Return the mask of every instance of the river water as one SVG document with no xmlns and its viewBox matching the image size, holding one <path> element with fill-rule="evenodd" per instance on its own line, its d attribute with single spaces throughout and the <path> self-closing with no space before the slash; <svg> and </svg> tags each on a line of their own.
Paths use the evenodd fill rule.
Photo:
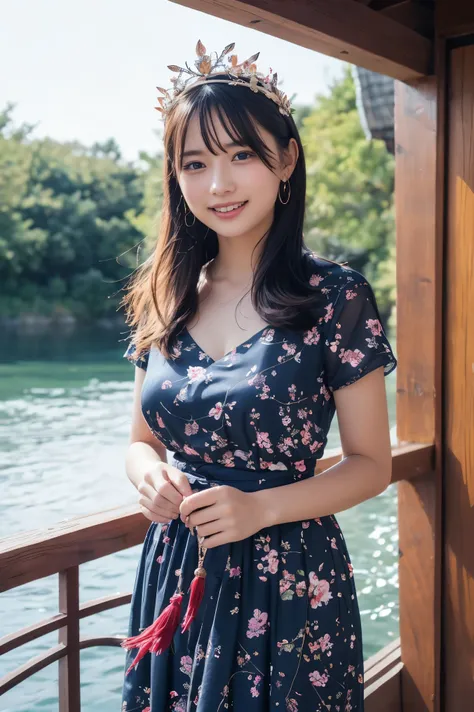
<svg viewBox="0 0 474 712">
<path fill-rule="evenodd" d="M 0 538 L 28 530 L 48 527 L 59 521 L 136 501 L 136 494 L 124 472 L 124 456 L 127 446 L 132 402 L 133 368 L 123 357 L 125 332 L 105 328 L 36 335 L 4 333 L 0 346 Z M 397 491 L 394 484 L 381 495 L 337 515 L 351 555 L 362 617 L 365 658 L 369 657 L 399 635 Z M 82 709 L 88 712 L 119 712 L 124 656 L 120 648 L 99 647 L 81 652 Z M 55 614 L 58 606 L 58 576 L 52 576 L 2 594 L 0 598 L 0 637 Z M 132 589 L 139 552 L 139 546 L 81 566 L 80 571 L 80 602 Z M 4 712 L 58 712 L 57 663 L 53 663 L 0 698 L 0 709 Z M 81 636 L 126 634 L 128 605 L 81 621 Z M 0 663 L 0 677 L 57 643 L 55 632 L 5 655 Z M 395 372 L 386 378 L 392 440 L 396 443 Z M 329 435 L 328 449 L 340 445 L 336 416 Z"/>
</svg>

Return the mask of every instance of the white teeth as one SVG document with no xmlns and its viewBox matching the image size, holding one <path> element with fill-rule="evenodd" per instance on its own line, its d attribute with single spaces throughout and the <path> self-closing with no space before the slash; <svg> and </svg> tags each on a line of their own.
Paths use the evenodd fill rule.
<svg viewBox="0 0 474 712">
<path fill-rule="evenodd" d="M 224 213 L 225 212 L 229 212 L 233 210 L 238 208 L 243 205 L 245 201 L 244 202 L 223 208 L 214 208 L 215 211 Z"/>
</svg>

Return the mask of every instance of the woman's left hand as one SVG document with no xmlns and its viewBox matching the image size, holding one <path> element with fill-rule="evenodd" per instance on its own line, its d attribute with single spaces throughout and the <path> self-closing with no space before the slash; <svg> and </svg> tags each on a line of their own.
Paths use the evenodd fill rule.
<svg viewBox="0 0 474 712">
<path fill-rule="evenodd" d="M 261 503 L 254 493 L 247 493 L 230 486 L 223 485 L 209 488 L 185 497 L 179 508 L 182 521 L 191 529 L 198 526 L 198 538 L 205 537 L 202 545 L 207 549 L 228 543 L 242 540 L 254 534 L 264 526 Z"/>
</svg>

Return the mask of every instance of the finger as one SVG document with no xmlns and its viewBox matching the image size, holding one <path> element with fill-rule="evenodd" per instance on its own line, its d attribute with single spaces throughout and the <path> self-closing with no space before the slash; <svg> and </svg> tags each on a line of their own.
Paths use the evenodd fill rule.
<svg viewBox="0 0 474 712">
<path fill-rule="evenodd" d="M 223 522 L 219 519 L 215 519 L 217 520 L 206 522 L 208 523 L 197 525 L 196 528 L 196 533 L 198 537 L 207 537 L 218 533 L 223 531 Z"/>
<path fill-rule="evenodd" d="M 183 498 L 174 487 L 170 481 L 168 473 L 163 468 L 158 476 L 150 472 L 146 473 L 143 479 L 143 483 L 152 487 L 154 494 L 152 499 L 159 495 L 175 506 L 178 507 Z"/>
<path fill-rule="evenodd" d="M 148 519 L 153 522 L 160 523 L 167 523 L 169 522 L 169 518 L 164 517 L 160 517 L 154 513 L 149 510 L 145 507 L 140 506 L 140 509 L 143 515 Z"/>
<path fill-rule="evenodd" d="M 183 500 L 179 508 L 183 522 L 187 516 L 197 509 L 213 505 L 217 502 L 218 496 L 214 490 L 218 490 L 220 487 L 211 487 L 211 488 L 192 494 Z"/>
<path fill-rule="evenodd" d="M 169 476 L 172 483 L 175 487 L 180 493 L 183 497 L 187 497 L 191 495 L 193 491 L 192 490 L 191 485 L 187 477 L 184 473 L 180 471 L 173 467 L 174 471 L 170 471 Z"/>
<path fill-rule="evenodd" d="M 230 543 L 230 540 L 228 536 L 225 532 L 220 532 L 209 537 L 205 537 L 202 545 L 204 549 L 209 549 L 225 544 Z"/>
<path fill-rule="evenodd" d="M 171 519 L 175 519 L 179 516 L 177 510 L 168 505 L 164 499 L 160 504 L 158 504 L 143 495 L 140 495 L 139 500 L 138 499 L 140 505 L 147 508 L 158 516 L 167 517 L 168 522 Z"/>
<path fill-rule="evenodd" d="M 164 468 L 162 471 L 162 480 L 155 488 L 157 493 L 166 499 L 178 508 L 183 499 L 181 494 L 174 486 L 168 474 Z"/>
<path fill-rule="evenodd" d="M 223 520 L 223 513 L 222 508 L 217 505 L 212 505 L 195 511 L 190 515 L 189 514 L 187 518 L 188 524 L 190 521 L 194 527 L 209 523 L 216 520 Z"/>
</svg>

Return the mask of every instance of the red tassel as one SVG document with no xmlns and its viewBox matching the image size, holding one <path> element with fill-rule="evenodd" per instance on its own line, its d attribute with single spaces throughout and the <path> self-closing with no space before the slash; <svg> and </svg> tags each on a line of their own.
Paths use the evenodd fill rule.
<svg viewBox="0 0 474 712">
<path fill-rule="evenodd" d="M 195 576 L 191 584 L 190 597 L 186 613 L 182 625 L 182 633 L 186 632 L 195 618 L 204 593 L 206 572 L 203 567 L 198 567 L 195 571 Z"/>
<path fill-rule="evenodd" d="M 158 655 L 168 648 L 178 627 L 181 610 L 182 599 L 184 594 L 181 591 L 173 595 L 170 599 L 170 603 L 153 623 L 136 636 L 125 639 L 120 645 L 129 650 L 134 648 L 138 648 L 138 652 L 133 662 L 125 673 L 128 674 L 149 651 Z"/>
</svg>

